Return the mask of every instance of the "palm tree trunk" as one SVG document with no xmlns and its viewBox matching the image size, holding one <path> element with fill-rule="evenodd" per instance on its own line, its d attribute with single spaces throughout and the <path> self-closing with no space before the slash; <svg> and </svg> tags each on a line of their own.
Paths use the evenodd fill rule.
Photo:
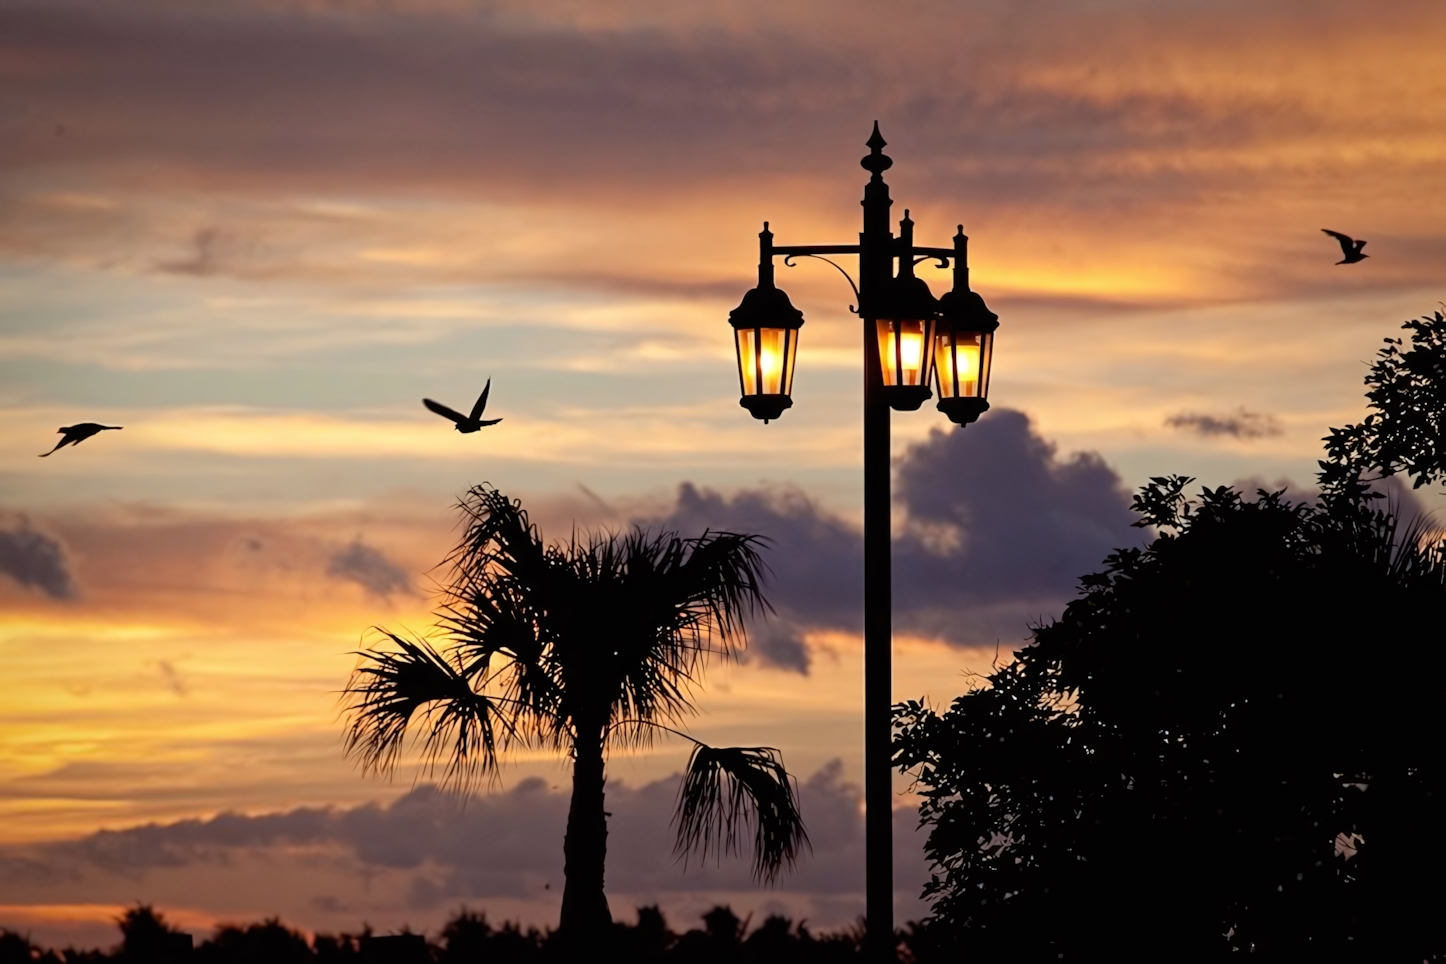
<svg viewBox="0 0 1446 964">
<path fill-rule="evenodd" d="M 606 939 L 612 921 L 604 889 L 604 876 L 607 841 L 607 815 L 605 811 L 603 743 L 606 725 L 606 717 L 596 722 L 578 720 L 574 749 L 573 787 L 564 845 L 565 880 L 559 927 L 560 934 L 569 945 L 577 946 L 581 942 Z"/>
</svg>

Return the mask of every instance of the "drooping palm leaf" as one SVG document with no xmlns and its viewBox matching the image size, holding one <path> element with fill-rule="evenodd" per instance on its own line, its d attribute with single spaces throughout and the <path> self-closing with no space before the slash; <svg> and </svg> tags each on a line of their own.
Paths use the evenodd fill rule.
<svg viewBox="0 0 1446 964">
<path fill-rule="evenodd" d="M 809 841 L 800 815 L 792 781 L 775 749 L 766 747 L 716 748 L 697 743 L 690 758 L 672 821 L 676 831 L 675 853 L 685 860 L 695 853 L 701 860 L 709 855 L 740 854 L 745 838 L 752 836 L 751 870 L 757 880 L 771 884 L 785 865 L 792 867 Z"/>
<path fill-rule="evenodd" d="M 474 690 L 467 677 L 443 658 L 424 640 L 412 640 L 383 631 L 398 650 L 369 649 L 358 653 L 364 660 L 354 671 L 343 693 L 349 722 L 345 743 L 346 754 L 358 760 L 364 772 L 390 775 L 395 769 L 408 727 L 420 712 L 426 730 L 420 751 L 429 775 L 443 764 L 443 782 L 465 789 L 479 776 L 495 774 L 498 763 L 498 728 L 505 743 L 516 734 L 510 714 L 499 711 L 498 701 Z"/>
</svg>

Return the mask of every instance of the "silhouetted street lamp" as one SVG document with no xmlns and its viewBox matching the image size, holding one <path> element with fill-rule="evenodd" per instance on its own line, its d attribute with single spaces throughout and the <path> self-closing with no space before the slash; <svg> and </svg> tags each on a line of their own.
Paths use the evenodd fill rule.
<svg viewBox="0 0 1446 964">
<path fill-rule="evenodd" d="M 998 316 L 987 308 L 981 296 L 969 289 L 967 257 L 967 238 L 960 227 L 955 237 L 954 287 L 939 300 L 940 322 L 936 343 L 935 373 L 940 397 L 936 407 L 954 422 L 962 426 L 973 422 L 989 407 L 987 397 L 990 376 L 994 333 L 998 326 Z"/>
<path fill-rule="evenodd" d="M 767 422 L 780 416 L 784 410 L 792 406 L 791 393 L 799 331 L 803 323 L 802 312 L 793 306 L 784 292 L 774 286 L 771 242 L 773 238 L 766 221 L 760 239 L 759 285 L 746 293 L 740 305 L 730 313 L 730 322 L 734 328 L 740 378 L 741 404 L 755 417 Z"/>
<path fill-rule="evenodd" d="M 767 423 L 792 406 L 791 393 L 802 314 L 774 284 L 773 256 L 782 256 L 787 266 L 796 257 L 859 256 L 858 282 L 839 269 L 854 287 L 864 335 L 864 572 L 866 879 L 868 959 L 881 962 L 891 953 L 893 932 L 891 712 L 892 700 L 891 633 L 890 410 L 915 411 L 931 396 L 930 381 L 939 387 L 938 409 L 962 427 L 976 420 L 989 407 L 987 399 L 996 316 L 969 287 L 967 240 L 960 225 L 953 248 L 918 247 L 913 244 L 913 223 L 906 210 L 897 239 L 889 229 L 891 199 L 882 175 L 893 163 L 881 150 L 886 145 L 876 123 L 861 165 L 871 173 L 863 198 L 864 224 L 857 244 L 776 246 L 766 221 L 760 236 L 759 283 L 730 315 L 735 334 L 743 407 Z M 941 268 L 953 262 L 953 289 L 936 301 L 925 282 L 913 275 L 916 262 L 935 259 Z"/>
</svg>

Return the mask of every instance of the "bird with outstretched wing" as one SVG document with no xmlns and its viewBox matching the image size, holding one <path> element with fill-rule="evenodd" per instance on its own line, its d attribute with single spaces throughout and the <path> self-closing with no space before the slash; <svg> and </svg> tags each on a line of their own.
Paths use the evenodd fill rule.
<svg viewBox="0 0 1446 964">
<path fill-rule="evenodd" d="M 1350 264 L 1359 262 L 1370 256 L 1363 254 L 1361 250 L 1367 242 L 1363 240 L 1356 240 L 1342 233 L 1327 229 L 1320 229 L 1325 233 L 1338 241 L 1342 249 L 1343 259 L 1335 264 Z"/>
<path fill-rule="evenodd" d="M 465 434 L 474 433 L 485 427 L 497 424 L 502 418 L 486 420 L 480 418 L 486 407 L 490 390 L 490 377 L 473 407 L 471 413 L 465 416 L 443 404 L 427 398 L 423 399 L 423 405 L 433 412 L 454 422 L 456 431 Z"/>
<path fill-rule="evenodd" d="M 84 422 L 70 426 L 62 427 L 57 430 L 62 436 L 61 440 L 48 452 L 40 454 L 40 457 L 47 457 L 66 445 L 77 445 L 81 442 L 105 430 L 121 430 L 123 426 L 111 426 L 88 422 Z"/>
</svg>

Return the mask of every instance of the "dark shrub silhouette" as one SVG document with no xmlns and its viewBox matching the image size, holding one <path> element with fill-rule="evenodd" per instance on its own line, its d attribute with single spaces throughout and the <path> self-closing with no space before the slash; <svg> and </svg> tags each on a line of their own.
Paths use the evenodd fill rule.
<svg viewBox="0 0 1446 964">
<path fill-rule="evenodd" d="M 471 911 L 464 908 L 446 924 L 441 934 L 442 948 L 436 959 L 443 964 L 464 964 L 478 961 L 497 962 L 501 964 L 519 964 L 538 960 L 545 941 L 545 935 L 533 927 L 523 931 L 517 923 L 507 922 L 500 928 L 494 928 L 489 924 L 485 913 Z"/>
<path fill-rule="evenodd" d="M 317 935 L 310 947 L 302 935 L 273 918 L 257 924 L 223 926 L 188 959 L 212 961 L 250 960 L 378 962 L 382 964 L 405 964 L 421 960 L 455 964 L 523 964 L 545 960 L 600 960 L 678 962 L 710 961 L 746 964 L 832 964 L 857 960 L 861 944 L 861 926 L 838 934 L 812 935 L 801 921 L 796 927 L 788 918 L 772 916 L 753 932 L 726 906 L 715 907 L 704 916 L 704 926 L 681 935 L 674 933 L 657 906 L 638 907 L 636 924 L 614 922 L 612 948 L 579 956 L 557 942 L 557 932 L 544 932 L 509 922 L 493 928 L 484 913 L 463 908 L 446 924 L 434 944 L 417 935 L 375 936 L 369 929 L 358 935 Z M 64 951 L 63 956 L 37 947 L 19 933 L 0 929 L 0 964 L 19 962 L 94 962 L 129 959 L 119 947 L 112 956 L 99 951 Z M 164 921 L 148 907 L 140 910 L 152 918 L 144 926 Z"/>
<path fill-rule="evenodd" d="M 317 934 L 313 940 L 312 947 L 315 960 L 323 964 L 342 964 L 342 962 L 356 962 L 359 958 L 359 938 L 345 934 L 339 935 Z"/>
<path fill-rule="evenodd" d="M 707 964 L 738 959 L 746 922 L 740 919 L 727 906 L 718 906 L 703 915 L 704 929 L 689 931 L 680 937 L 674 949 L 674 958 Z"/>
<path fill-rule="evenodd" d="M 433 958 L 432 950 L 423 935 L 404 932 L 396 935 L 363 936 L 359 939 L 361 964 L 430 964 Z"/>
<path fill-rule="evenodd" d="M 180 931 L 166 922 L 163 916 L 148 905 L 140 905 L 127 911 L 118 922 L 124 940 L 115 956 L 118 960 L 140 964 L 168 964 L 173 961 L 187 960 L 192 952 L 193 944 L 191 935 Z"/>
<path fill-rule="evenodd" d="M 564 842 L 565 880 L 559 929 L 561 938 L 594 950 L 613 935 L 604 886 L 607 833 L 604 760 L 609 747 L 647 745 L 661 732 L 686 736 L 675 729 L 693 709 L 692 694 L 710 657 L 731 655 L 746 642 L 743 618 L 766 607 L 757 536 L 715 531 L 692 538 L 637 529 L 625 534 L 576 535 L 566 544 L 546 544 L 519 504 L 487 485 L 472 489 L 460 504 L 466 529 L 449 560 L 452 570 L 439 613 L 446 644 L 441 652 L 428 641 L 384 633 L 395 648 L 367 650 L 346 689 L 350 719 L 346 746 L 367 771 L 390 773 L 414 721 L 422 735 L 421 752 L 429 768 L 442 767 L 444 780 L 465 789 L 477 776 L 494 774 L 508 748 L 530 744 L 569 754 L 573 762 L 573 789 Z M 735 852 L 751 844 L 754 874 L 768 882 L 807 844 L 790 777 L 772 748 L 713 748 L 694 741 L 675 820 L 680 853 Z"/>
<path fill-rule="evenodd" d="M 1421 960 L 1446 952 L 1443 918 L 1446 802 L 1446 725 L 1439 709 L 1446 692 L 1446 560 L 1439 537 L 1418 520 L 1402 524 L 1368 487 L 1371 478 L 1402 469 L 1420 477 L 1442 470 L 1430 447 L 1446 402 L 1446 369 L 1389 349 L 1372 373 L 1373 385 L 1389 383 L 1392 371 L 1427 372 L 1409 397 L 1371 394 L 1376 420 L 1332 432 L 1319 500 L 1295 503 L 1263 490 L 1251 501 L 1226 486 L 1185 499 L 1186 477 L 1157 478 L 1139 492 L 1134 507 L 1159 534 L 1147 547 L 1113 553 L 1057 621 L 1036 628 L 1032 643 L 941 714 L 914 702 L 896 706 L 895 762 L 918 776 L 934 878 L 925 891 L 934 908 L 915 953 L 922 959 L 972 952 L 1014 960 L 1113 959 Z M 1435 358 L 1445 324 L 1440 316 L 1412 326 Z"/>
<path fill-rule="evenodd" d="M 634 926 L 618 922 L 614 924 L 614 953 L 621 959 L 639 962 L 654 962 L 664 960 L 667 952 L 677 942 L 677 936 L 669 927 L 664 915 L 656 905 L 648 905 L 637 908 L 638 921 Z"/>
<path fill-rule="evenodd" d="M 54 952 L 45 950 L 32 943 L 27 936 L 7 929 L 0 929 L 0 964 L 33 964 L 38 961 L 47 964 L 59 964 L 61 959 Z"/>
<path fill-rule="evenodd" d="M 282 925 L 278 918 L 270 918 L 259 924 L 223 926 L 196 951 L 195 959 L 206 964 L 304 964 L 314 959 L 313 951 L 303 935 Z"/>
</svg>

